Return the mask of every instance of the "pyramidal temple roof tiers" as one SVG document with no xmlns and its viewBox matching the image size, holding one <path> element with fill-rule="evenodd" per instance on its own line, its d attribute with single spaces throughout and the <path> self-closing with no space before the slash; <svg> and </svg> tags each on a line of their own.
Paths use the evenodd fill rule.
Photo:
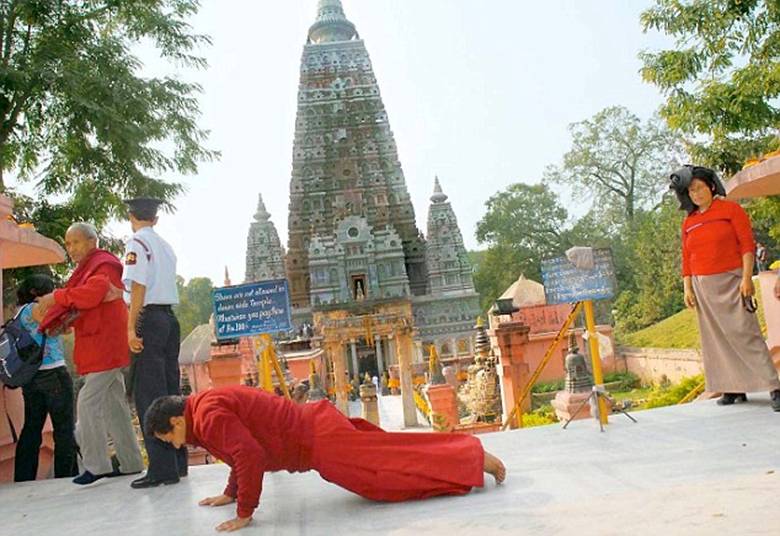
<svg viewBox="0 0 780 536">
<path fill-rule="evenodd" d="M 429 207 L 427 239 L 418 226 L 391 126 L 369 54 L 353 23 L 346 16 L 340 0 L 318 0 L 316 17 L 302 51 L 291 168 L 286 251 L 282 248 L 272 219 L 260 200 L 247 237 L 246 281 L 258 281 L 283 277 L 288 280 L 293 322 L 299 327 L 309 323 L 319 333 L 327 315 L 342 314 L 347 318 L 376 314 L 387 307 L 401 307 L 413 315 L 406 320 L 415 327 L 419 344 L 447 343 L 450 357 L 457 357 L 457 348 L 469 348 L 474 319 L 480 312 L 478 295 L 473 286 L 472 270 L 454 211 L 439 183 L 435 184 Z M 378 355 L 372 344 L 362 350 Z"/>
<path fill-rule="evenodd" d="M 340 0 L 319 0 L 317 10 L 317 21 L 310 27 L 308 36 L 309 42 L 316 44 L 352 40 L 358 36 L 355 26 L 346 17 Z"/>
</svg>

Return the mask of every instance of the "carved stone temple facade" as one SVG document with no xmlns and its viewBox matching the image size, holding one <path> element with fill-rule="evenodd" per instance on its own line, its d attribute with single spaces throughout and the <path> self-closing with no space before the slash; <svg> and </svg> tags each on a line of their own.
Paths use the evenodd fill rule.
<svg viewBox="0 0 780 536">
<path fill-rule="evenodd" d="M 258 200 L 258 207 L 254 217 L 255 221 L 251 223 L 247 242 L 245 277 L 246 281 L 259 281 L 286 278 L 284 263 L 284 249 L 280 241 L 276 228 L 270 220 L 270 215 L 266 209 L 261 194 Z"/>
<path fill-rule="evenodd" d="M 321 0 L 302 55 L 293 151 L 288 220 L 289 238 L 285 255 L 262 201 L 249 232 L 247 255 L 247 282 L 284 276 L 289 280 L 295 324 L 312 323 L 328 352 L 343 352 L 348 374 L 379 373 L 398 362 L 399 344 L 410 344 L 411 361 L 421 363 L 428 344 L 436 344 L 443 359 L 472 356 L 472 327 L 479 312 L 479 300 L 473 284 L 471 268 L 453 209 L 436 179 L 428 219 L 427 238 L 417 226 L 415 215 L 386 111 L 368 53 L 353 23 L 346 18 L 340 0 Z M 284 274 L 279 273 L 283 256 Z"/>
</svg>

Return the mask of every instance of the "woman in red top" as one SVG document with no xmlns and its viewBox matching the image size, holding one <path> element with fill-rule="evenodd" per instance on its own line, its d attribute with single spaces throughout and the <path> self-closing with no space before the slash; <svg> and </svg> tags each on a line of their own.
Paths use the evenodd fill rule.
<svg viewBox="0 0 780 536">
<path fill-rule="evenodd" d="M 291 472 L 302 472 L 314 469 L 326 480 L 371 500 L 395 502 L 444 495 L 462 495 L 484 484 L 484 472 L 491 473 L 500 484 L 506 475 L 504 466 L 498 458 L 484 451 L 479 439 L 468 434 L 450 433 L 400 433 L 386 432 L 362 419 L 347 419 L 327 400 L 306 404 L 299 404 L 252 387 L 233 386 L 212 389 L 190 397 L 169 396 L 155 399 L 144 418 L 146 432 L 178 448 L 185 444 L 201 446 L 231 467 L 229 480 L 222 494 L 202 500 L 200 505 L 219 506 L 237 502 L 237 517 L 217 526 L 218 531 L 231 531 L 247 526 L 259 502 L 264 472 L 284 470 Z"/>
<path fill-rule="evenodd" d="M 686 306 L 697 310 L 707 391 L 724 393 L 717 404 L 724 405 L 747 401 L 746 392 L 770 391 L 773 409 L 780 412 L 780 382 L 755 316 L 749 309 L 755 291 L 752 279 L 755 245 L 749 216 L 738 204 L 716 196 L 716 176 L 713 170 L 693 166 L 691 182 L 687 189 L 692 204 L 682 226 L 682 260 L 684 284 L 684 298 Z"/>
</svg>

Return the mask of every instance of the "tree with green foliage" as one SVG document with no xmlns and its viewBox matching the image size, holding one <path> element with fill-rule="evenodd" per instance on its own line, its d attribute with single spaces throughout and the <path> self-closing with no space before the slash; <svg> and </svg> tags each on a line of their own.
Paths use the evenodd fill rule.
<svg viewBox="0 0 780 536">
<path fill-rule="evenodd" d="M 561 166 L 549 166 L 545 173 L 545 182 L 569 185 L 580 196 L 594 200 L 594 209 L 606 213 L 617 211 L 613 216 L 617 224 L 632 222 L 638 208 L 651 206 L 659 200 L 661 193 L 668 185 L 661 179 L 670 171 L 680 154 L 680 148 L 673 134 L 656 117 L 644 122 L 624 107 L 614 106 L 606 108 L 589 119 L 571 124 L 569 128 L 572 136 L 572 147 L 564 156 Z"/>
<path fill-rule="evenodd" d="M 656 209 L 638 213 L 632 234 L 626 236 L 623 262 L 631 272 L 633 285 L 623 285 L 614 305 L 616 325 L 621 332 L 631 332 L 645 327 L 674 314 L 684 308 L 681 269 L 681 255 L 680 226 L 684 214 L 679 210 L 677 200 L 668 194 Z"/>
<path fill-rule="evenodd" d="M 209 278 L 203 277 L 192 278 L 185 284 L 183 277 L 177 276 L 177 284 L 179 295 L 179 303 L 176 307 L 176 314 L 180 324 L 182 341 L 197 326 L 208 322 L 213 310 L 212 299 L 213 283 Z"/>
<path fill-rule="evenodd" d="M 475 275 L 475 285 L 482 298 L 482 305 L 485 310 L 522 274 L 533 280 L 541 281 L 540 264 L 542 259 L 558 256 L 574 245 L 606 245 L 598 226 L 592 224 L 592 220 L 585 218 L 582 224 L 569 225 L 567 210 L 561 205 L 558 195 L 545 184 L 532 185 L 517 183 L 491 197 L 486 203 L 487 212 L 477 225 L 476 237 L 479 242 L 489 245 Z"/>
<path fill-rule="evenodd" d="M 685 135 L 688 150 L 696 163 L 717 168 L 729 175 L 736 173 L 748 158 L 777 149 L 780 145 L 777 135 L 780 122 L 780 60 L 780 4 L 775 0 L 656 0 L 655 5 L 640 16 L 644 31 L 657 30 L 674 39 L 675 48 L 639 54 L 643 64 L 642 77 L 659 88 L 667 98 L 660 112 L 671 127 Z"/>
<path fill-rule="evenodd" d="M 172 173 L 195 173 L 199 162 L 215 158 L 218 154 L 202 146 L 208 134 L 197 126 L 199 85 L 168 77 L 146 77 L 142 72 L 142 65 L 131 49 L 141 42 L 155 46 L 161 57 L 191 68 L 205 68 L 205 60 L 197 55 L 198 47 L 209 44 L 208 37 L 194 33 L 186 20 L 198 11 L 199 0 L 47 0 L 29 1 L 1 0 L 0 5 L 0 192 L 9 193 L 9 177 L 13 175 L 20 181 L 33 182 L 38 196 L 20 200 L 21 216 L 35 222 L 41 232 L 53 237 L 61 237 L 67 224 L 75 220 L 93 221 L 99 228 L 123 211 L 122 198 L 141 194 L 158 197 L 169 202 L 183 190 L 180 184 L 161 181 L 160 176 Z"/>
<path fill-rule="evenodd" d="M 480 306 L 483 311 L 489 310 L 499 296 L 511 285 L 516 281 L 520 274 L 525 274 L 527 278 L 539 280 L 539 267 L 531 257 L 523 256 L 521 252 L 506 244 L 493 244 L 484 251 L 481 262 L 476 268 L 474 275 L 474 283 L 476 291 L 480 294 Z"/>
</svg>

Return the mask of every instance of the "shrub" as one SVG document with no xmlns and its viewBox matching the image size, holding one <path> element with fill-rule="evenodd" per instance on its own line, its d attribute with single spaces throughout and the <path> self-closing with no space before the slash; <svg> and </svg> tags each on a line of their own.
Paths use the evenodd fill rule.
<svg viewBox="0 0 780 536">
<path fill-rule="evenodd" d="M 539 382 L 535 384 L 532 388 L 532 392 L 537 393 L 546 393 L 558 391 L 562 390 L 564 387 L 564 380 L 556 380 L 558 381 L 546 382 Z"/>
<path fill-rule="evenodd" d="M 551 405 L 545 405 L 527 414 L 523 414 L 522 418 L 523 426 L 524 428 L 540 426 L 552 424 L 558 422 L 557 417 Z"/>
<path fill-rule="evenodd" d="M 640 378 L 636 375 L 630 372 L 614 372 L 604 375 L 604 382 L 607 383 L 620 382 L 620 385 L 613 390 L 616 392 L 624 392 L 629 391 L 640 385 Z"/>
<path fill-rule="evenodd" d="M 695 376 L 682 378 L 680 382 L 665 386 L 663 385 L 655 386 L 648 396 L 646 406 L 647 409 L 667 406 L 679 403 L 683 398 L 704 381 L 703 375 L 697 375 Z"/>
</svg>

